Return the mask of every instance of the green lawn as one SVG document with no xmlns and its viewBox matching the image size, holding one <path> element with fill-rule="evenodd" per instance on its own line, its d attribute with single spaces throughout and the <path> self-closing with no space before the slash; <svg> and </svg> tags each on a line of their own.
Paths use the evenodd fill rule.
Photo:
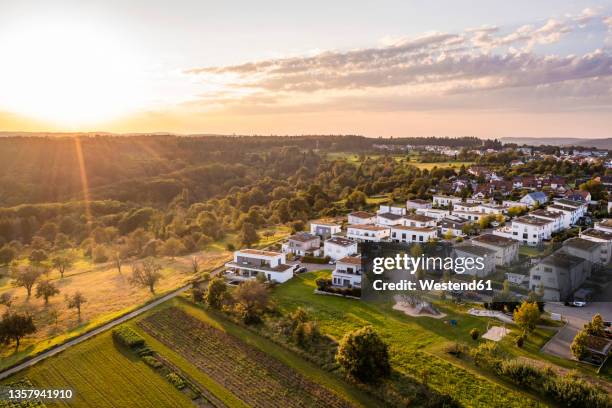
<svg viewBox="0 0 612 408">
<path fill-rule="evenodd" d="M 412 318 L 398 311 L 391 309 L 390 305 L 378 305 L 338 297 L 317 295 L 313 293 L 316 278 L 328 274 L 328 272 L 315 272 L 301 275 L 275 289 L 273 297 L 281 309 L 288 311 L 301 306 L 310 312 L 323 332 L 339 340 L 348 331 L 367 325 L 373 325 L 390 347 L 393 367 L 404 374 L 420 380 L 427 373 L 428 385 L 438 391 L 450 394 L 466 406 L 483 407 L 497 406 L 514 407 L 543 406 L 543 404 L 517 389 L 494 378 L 486 378 L 475 369 L 462 367 L 459 362 L 452 361 L 443 351 L 446 345 L 455 340 L 469 343 L 469 331 L 473 328 L 478 328 L 482 334 L 486 330 L 487 320 L 451 310 L 442 310 L 449 315 L 441 320 L 426 317 Z M 452 318 L 458 321 L 457 327 L 450 327 L 445 321 Z"/>
<path fill-rule="evenodd" d="M 171 384 L 141 361 L 133 352 L 120 348 L 114 344 L 110 331 L 37 364 L 4 382 L 10 382 L 25 376 L 31 380 L 36 387 L 56 389 L 67 388 L 74 390 L 74 398 L 56 405 L 46 404 L 52 406 L 81 407 L 85 406 L 98 408 L 111 407 L 193 407 L 189 399 L 177 390 Z"/>
</svg>

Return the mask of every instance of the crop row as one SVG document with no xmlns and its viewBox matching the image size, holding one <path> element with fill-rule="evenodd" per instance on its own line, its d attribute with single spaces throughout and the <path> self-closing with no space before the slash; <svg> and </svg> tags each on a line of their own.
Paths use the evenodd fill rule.
<svg viewBox="0 0 612 408">
<path fill-rule="evenodd" d="M 348 402 L 326 388 L 310 380 L 281 362 L 235 337 L 223 332 L 177 308 L 167 308 L 139 322 L 142 329 L 178 353 L 250 406 L 257 407 L 276 407 L 280 408 L 297 407 L 351 407 Z"/>
</svg>

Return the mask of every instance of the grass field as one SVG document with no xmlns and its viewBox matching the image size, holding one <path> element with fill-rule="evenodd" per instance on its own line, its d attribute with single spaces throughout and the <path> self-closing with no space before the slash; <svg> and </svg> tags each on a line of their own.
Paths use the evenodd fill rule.
<svg viewBox="0 0 612 408">
<path fill-rule="evenodd" d="M 409 164 L 418 168 L 422 170 L 427 169 L 425 170 L 430 170 L 435 167 L 440 168 L 452 168 L 459 169 L 463 164 L 466 168 L 472 166 L 473 162 L 450 161 L 444 162 L 438 162 L 426 163 L 414 161 L 409 163 Z"/>
<path fill-rule="evenodd" d="M 517 407 L 543 406 L 542 402 L 536 400 L 517 389 L 494 378 L 486 378 L 474 368 L 464 367 L 446 358 L 444 350 L 446 345 L 455 340 L 468 342 L 470 328 L 478 328 L 482 334 L 486 331 L 487 320 L 445 309 L 449 319 L 453 318 L 458 321 L 457 327 L 451 327 L 442 319 L 406 317 L 403 313 L 391 309 L 389 305 L 374 305 L 359 301 L 330 296 L 314 295 L 315 278 L 328 274 L 324 272 L 302 274 L 275 289 L 273 297 L 281 309 L 292 310 L 300 306 L 308 310 L 317 321 L 322 331 L 338 339 L 350 330 L 367 325 L 372 325 L 390 346 L 392 364 L 398 371 L 417 379 L 421 379 L 426 375 L 428 385 L 438 391 L 451 394 L 465 406 L 484 407 L 494 406 Z"/>
<path fill-rule="evenodd" d="M 33 294 L 28 300 L 26 290 L 21 287 L 17 288 L 7 285 L 0 293 L 9 292 L 14 296 L 13 311 L 29 313 L 33 316 L 37 330 L 35 334 L 23 340 L 18 353 L 14 353 L 14 345 L 0 347 L 0 370 L 29 355 L 34 355 L 52 346 L 63 342 L 117 317 L 154 298 L 148 289 L 134 286 L 129 281 L 131 270 L 130 265 L 125 265 L 121 274 L 109 264 L 69 269 L 62 280 L 54 270 L 49 276 L 60 290 L 60 294 L 50 299 L 48 307 L 44 305 L 43 299 L 36 299 Z M 160 296 L 185 284 L 192 277 L 191 256 L 174 258 L 158 259 L 163 266 L 162 277 L 156 287 L 156 295 Z M 204 270 L 220 265 L 227 260 L 229 253 L 225 251 L 213 251 L 197 254 L 200 261 L 200 268 Z M 68 309 L 64 298 L 64 294 L 71 294 L 77 291 L 83 293 L 87 301 L 82 307 L 80 322 L 75 309 Z M 57 312 L 57 319 L 52 315 Z"/>
<path fill-rule="evenodd" d="M 189 399 L 177 390 L 167 381 L 156 373 L 129 350 L 124 349 L 114 343 L 109 331 L 40 363 L 22 372 L 17 376 L 6 381 L 11 382 L 17 378 L 26 377 L 38 388 L 71 388 L 74 392 L 74 398 L 54 405 L 47 402 L 47 406 L 70 407 L 94 407 L 98 408 L 115 407 L 193 407 Z"/>
<path fill-rule="evenodd" d="M 403 161 L 420 169 L 425 169 L 430 170 L 435 167 L 442 168 L 450 167 L 459 169 L 463 164 L 467 167 L 471 166 L 475 162 L 461 161 L 429 162 L 420 162 L 418 159 L 418 155 L 410 154 L 411 155 L 403 154 L 392 154 L 389 156 L 398 162 Z M 359 155 L 357 154 L 345 152 L 338 152 L 334 153 L 327 153 L 327 160 L 344 160 L 355 165 L 359 164 L 361 160 Z M 375 159 L 386 156 L 381 154 L 367 154 L 366 157 Z"/>
</svg>

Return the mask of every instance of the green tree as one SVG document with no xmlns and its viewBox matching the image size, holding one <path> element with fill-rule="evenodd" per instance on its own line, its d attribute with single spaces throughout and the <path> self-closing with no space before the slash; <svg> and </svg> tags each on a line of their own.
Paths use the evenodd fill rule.
<svg viewBox="0 0 612 408">
<path fill-rule="evenodd" d="M 514 313 L 514 320 L 518 326 L 524 329 L 525 331 L 530 332 L 534 330 L 540 318 L 541 313 L 538 307 L 537 303 L 533 303 L 524 301 L 521 305 Z"/>
<path fill-rule="evenodd" d="M 52 260 L 52 266 L 56 269 L 57 269 L 60 274 L 61 278 L 65 277 L 64 276 L 65 271 L 72 266 L 72 260 L 70 257 L 66 256 L 55 256 Z"/>
<path fill-rule="evenodd" d="M 47 304 L 48 306 L 49 298 L 56 295 L 60 293 L 60 291 L 50 280 L 44 280 L 39 282 L 36 288 L 36 295 L 35 293 L 36 298 L 43 298 L 46 306 Z"/>
<path fill-rule="evenodd" d="M 605 328 L 603 319 L 601 315 L 598 313 L 592 317 L 591 321 L 584 325 L 584 330 L 590 335 L 594 336 L 605 337 Z"/>
<path fill-rule="evenodd" d="M 246 246 L 249 246 L 259 240 L 259 237 L 256 230 L 254 225 L 248 222 L 243 223 L 239 236 L 241 243 Z"/>
<path fill-rule="evenodd" d="M 389 359 L 388 346 L 382 340 L 376 331 L 375 332 L 371 326 L 367 326 L 348 333 L 342 338 L 337 349 L 336 360 L 345 371 L 351 376 L 363 382 L 374 382 L 388 376 L 391 370 Z"/>
<path fill-rule="evenodd" d="M 164 255 L 171 257 L 173 261 L 176 256 L 185 251 L 185 247 L 181 241 L 174 237 L 172 237 L 165 241 L 163 247 L 163 251 Z"/>
<path fill-rule="evenodd" d="M 18 351 L 21 339 L 29 334 L 36 332 L 36 327 L 34 324 L 32 316 L 19 314 L 12 314 L 7 312 L 3 316 L 2 320 L 0 322 L 0 342 L 8 345 L 12 341 L 16 342 L 15 352 Z"/>
<path fill-rule="evenodd" d="M 361 191 L 356 190 L 349 194 L 346 200 L 346 207 L 352 209 L 360 209 L 365 206 L 367 202 L 367 198 L 366 194 Z"/>
<path fill-rule="evenodd" d="M 216 276 L 209 282 L 207 292 L 205 298 L 206 303 L 211 307 L 215 309 L 221 309 L 223 303 L 226 298 L 227 294 L 227 286 L 224 278 Z"/>
<path fill-rule="evenodd" d="M 0 249 L 0 264 L 5 265 L 7 265 L 11 263 L 15 258 L 17 254 L 16 250 L 10 246 L 6 245 L 1 248 Z"/>
<path fill-rule="evenodd" d="M 79 291 L 77 291 L 70 296 L 66 295 L 65 300 L 69 309 L 76 309 L 78 314 L 78 320 L 81 321 L 81 309 L 83 305 L 87 300 L 83 294 Z"/>
<path fill-rule="evenodd" d="M 587 341 L 588 335 L 585 330 L 582 330 L 577 333 L 572 342 L 570 346 L 570 349 L 573 355 L 579 360 L 585 357 L 587 350 Z"/>
<path fill-rule="evenodd" d="M 39 264 L 46 260 L 48 257 L 47 253 L 44 250 L 40 249 L 34 249 L 31 253 L 28 259 L 34 264 L 38 265 Z"/>
<path fill-rule="evenodd" d="M 34 266 L 29 266 L 25 268 L 18 268 L 14 271 L 12 276 L 14 285 L 23 287 L 26 289 L 28 299 L 31 295 L 31 292 L 34 285 L 38 279 L 42 274 L 41 269 Z"/>
<path fill-rule="evenodd" d="M 266 286 L 262 283 L 255 280 L 250 280 L 243 283 L 236 288 L 233 294 L 233 296 L 236 302 L 236 309 L 241 316 L 244 323 L 249 324 L 256 323 L 261 321 L 261 315 L 268 306 L 269 298 L 268 292 Z"/>
</svg>

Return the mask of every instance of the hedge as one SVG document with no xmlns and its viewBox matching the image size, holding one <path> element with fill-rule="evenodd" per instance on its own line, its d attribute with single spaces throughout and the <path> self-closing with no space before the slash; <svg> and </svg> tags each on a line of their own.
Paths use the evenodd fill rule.
<svg viewBox="0 0 612 408">
<path fill-rule="evenodd" d="M 115 328 L 112 333 L 113 339 L 125 346 L 133 349 L 143 347 L 145 344 L 145 340 L 137 333 L 128 326 L 120 326 Z"/>
</svg>

